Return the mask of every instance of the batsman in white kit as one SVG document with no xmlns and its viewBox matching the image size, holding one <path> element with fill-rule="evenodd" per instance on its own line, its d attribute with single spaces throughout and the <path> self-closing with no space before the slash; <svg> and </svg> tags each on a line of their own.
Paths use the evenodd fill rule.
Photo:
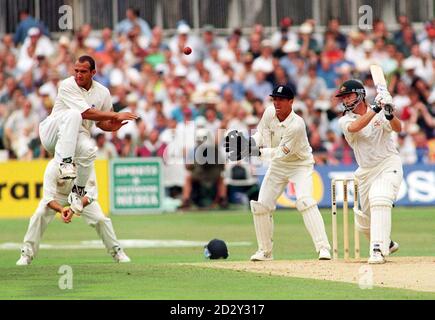
<svg viewBox="0 0 435 320">
<path fill-rule="evenodd" d="M 258 251 L 251 257 L 251 261 L 263 261 L 272 260 L 273 238 L 274 227 L 273 214 L 276 208 L 276 202 L 290 181 L 294 184 L 296 195 L 296 208 L 302 215 L 304 223 L 314 243 L 315 249 L 318 253 L 319 260 L 331 260 L 331 249 L 326 233 L 323 219 L 313 196 L 313 183 L 312 179 L 314 160 L 307 136 L 305 121 L 292 110 L 294 94 L 290 87 L 282 86 L 277 86 L 271 95 L 274 105 L 266 109 L 258 125 L 256 133 L 247 140 L 240 132 L 232 131 L 227 135 L 225 145 L 226 150 L 229 154 L 230 160 L 237 161 L 248 156 L 260 156 L 262 160 L 269 160 L 270 164 L 262 183 L 259 194 L 258 201 L 250 200 L 258 246 Z"/>
<path fill-rule="evenodd" d="M 95 120 L 97 127 L 105 131 L 116 131 L 130 120 L 136 120 L 137 116 L 129 112 L 112 112 L 112 104 L 110 92 L 107 88 L 92 79 L 96 72 L 94 59 L 89 56 L 81 56 L 74 65 L 75 74 L 60 83 L 57 96 L 51 114 L 39 125 L 39 131 L 41 142 L 45 149 L 53 155 L 58 164 L 60 172 L 60 179 L 76 179 L 69 197 L 69 201 L 73 210 L 77 212 L 81 211 L 81 199 L 85 194 L 85 186 L 90 175 L 94 161 L 96 157 L 97 147 L 90 134 L 90 130 Z"/>
<path fill-rule="evenodd" d="M 359 168 L 355 171 L 355 178 L 358 182 L 361 208 L 355 212 L 355 221 L 360 232 L 364 233 L 370 241 L 369 256 L 368 264 L 381 264 L 386 262 L 385 257 L 398 250 L 399 244 L 391 240 L 392 219 L 391 214 L 393 204 L 396 199 L 403 177 L 402 163 L 391 135 L 393 131 L 401 132 L 401 122 L 394 114 L 394 109 L 391 96 L 386 89 L 378 90 L 378 94 L 375 99 L 375 105 L 369 106 L 365 100 L 366 92 L 363 85 L 358 80 L 348 80 L 341 85 L 336 96 L 342 100 L 345 109 L 344 114 L 338 121 L 347 141 L 354 151 Z"/>
<path fill-rule="evenodd" d="M 72 179 L 63 179 L 59 170 L 57 161 L 53 158 L 48 164 L 44 173 L 43 188 L 43 198 L 40 202 L 35 212 L 32 216 L 29 223 L 28 229 L 24 238 L 24 243 L 21 250 L 21 256 L 16 264 L 20 266 L 29 265 L 38 253 L 41 239 L 48 225 L 55 217 L 58 212 L 61 213 L 63 220 L 67 223 L 71 222 L 73 212 L 68 205 L 68 196 L 74 183 Z M 97 200 L 98 193 L 95 172 L 92 165 L 91 174 L 86 186 L 87 193 L 82 199 L 83 209 L 80 214 L 85 220 L 87 224 L 94 228 L 107 250 L 112 256 L 115 261 L 121 263 L 130 262 L 130 260 L 121 247 L 116 237 L 112 224 L 111 219 L 105 216 Z"/>
</svg>

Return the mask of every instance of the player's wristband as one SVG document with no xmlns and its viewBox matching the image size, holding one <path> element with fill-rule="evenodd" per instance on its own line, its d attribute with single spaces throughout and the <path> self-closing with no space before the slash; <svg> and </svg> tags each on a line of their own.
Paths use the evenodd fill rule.
<svg viewBox="0 0 435 320">
<path fill-rule="evenodd" d="M 394 115 L 392 114 L 388 114 L 390 115 L 385 114 L 386 119 L 390 121 L 394 118 Z"/>
<path fill-rule="evenodd" d="M 375 113 L 379 113 L 382 109 L 382 107 L 378 105 L 374 105 L 373 107 L 372 105 L 372 109 Z"/>
</svg>

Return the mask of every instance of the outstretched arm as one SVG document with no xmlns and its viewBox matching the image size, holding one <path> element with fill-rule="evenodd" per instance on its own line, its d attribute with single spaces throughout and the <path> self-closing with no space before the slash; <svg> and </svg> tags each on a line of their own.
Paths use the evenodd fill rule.
<svg viewBox="0 0 435 320">
<path fill-rule="evenodd" d="M 104 131 L 110 132 L 119 130 L 120 128 L 128 123 L 127 121 L 106 120 L 104 121 L 100 121 L 96 123 L 96 126 Z"/>
<path fill-rule="evenodd" d="M 90 108 L 83 112 L 82 114 L 82 118 L 86 120 L 100 121 L 113 120 L 117 121 L 134 120 L 138 118 L 135 114 L 128 112 L 121 112 L 119 113 L 111 111 L 103 111 L 97 110 L 94 108 Z"/>
</svg>

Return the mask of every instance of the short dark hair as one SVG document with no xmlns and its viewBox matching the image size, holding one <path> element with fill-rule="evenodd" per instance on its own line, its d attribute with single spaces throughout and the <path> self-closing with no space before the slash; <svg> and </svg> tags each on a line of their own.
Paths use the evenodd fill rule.
<svg viewBox="0 0 435 320">
<path fill-rule="evenodd" d="M 87 55 L 83 55 L 78 58 L 78 61 L 81 63 L 88 62 L 90 66 L 90 71 L 95 70 L 95 61 L 92 57 Z"/>
<path fill-rule="evenodd" d="M 139 8 L 131 7 L 130 7 L 126 10 L 131 10 L 137 18 L 138 17 L 140 16 L 140 10 Z"/>
<path fill-rule="evenodd" d="M 20 10 L 19 11 L 19 15 L 23 14 L 30 15 L 30 10 L 28 8 L 24 8 Z"/>
</svg>

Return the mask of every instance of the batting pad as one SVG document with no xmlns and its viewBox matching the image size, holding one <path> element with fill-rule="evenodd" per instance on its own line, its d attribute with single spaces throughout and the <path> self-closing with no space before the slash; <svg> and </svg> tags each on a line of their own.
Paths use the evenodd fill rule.
<svg viewBox="0 0 435 320">
<path fill-rule="evenodd" d="M 371 206 L 371 226 L 370 251 L 371 253 L 375 244 L 379 244 L 382 254 L 386 257 L 389 253 L 389 249 L 391 229 L 392 222 L 391 221 L 391 207 L 387 206 Z"/>
<path fill-rule="evenodd" d="M 253 214 L 253 218 L 254 224 L 258 245 L 259 250 L 262 250 L 267 253 L 271 253 L 273 248 L 273 228 L 274 230 L 273 217 L 272 212 L 267 208 L 257 201 L 251 200 L 250 204 L 251 206 L 251 210 Z"/>
<path fill-rule="evenodd" d="M 359 232 L 362 232 L 369 240 L 370 238 L 370 218 L 369 216 L 364 214 L 361 210 L 357 209 L 354 208 L 353 210 L 355 217 L 355 223 Z"/>
<path fill-rule="evenodd" d="M 326 233 L 323 219 L 319 210 L 317 206 L 311 206 L 307 209 L 301 211 L 305 226 L 309 233 L 315 246 L 316 251 L 319 252 L 321 248 L 325 248 L 329 250 L 331 249 Z"/>
</svg>

